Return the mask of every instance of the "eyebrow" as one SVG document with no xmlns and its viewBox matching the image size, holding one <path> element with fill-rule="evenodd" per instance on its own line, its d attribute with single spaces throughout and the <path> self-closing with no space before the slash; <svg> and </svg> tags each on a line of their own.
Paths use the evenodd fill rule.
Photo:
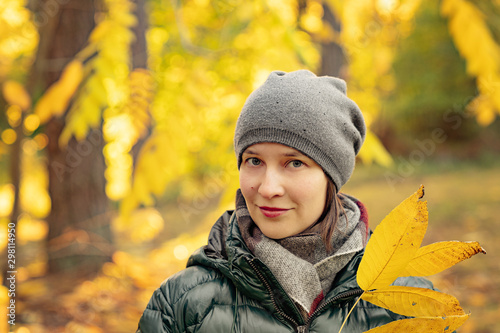
<svg viewBox="0 0 500 333">
<path fill-rule="evenodd" d="M 290 157 L 307 157 L 307 156 L 299 152 L 291 151 L 293 152 L 288 152 L 284 154 L 283 155 L 283 156 Z M 258 155 L 260 154 L 256 152 L 249 149 L 246 150 L 242 153 L 245 154 L 254 155 Z"/>
<path fill-rule="evenodd" d="M 247 149 L 241 154 L 243 154 L 257 155 L 259 154 L 251 150 Z"/>
<path fill-rule="evenodd" d="M 290 153 L 285 153 L 284 156 L 293 157 L 303 157 L 307 156 L 299 152 L 292 152 Z"/>
</svg>

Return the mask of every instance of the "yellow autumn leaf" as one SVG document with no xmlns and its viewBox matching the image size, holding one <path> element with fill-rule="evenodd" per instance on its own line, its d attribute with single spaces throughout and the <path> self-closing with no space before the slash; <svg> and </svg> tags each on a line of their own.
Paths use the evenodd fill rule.
<svg viewBox="0 0 500 333">
<path fill-rule="evenodd" d="M 468 314 L 444 317 L 437 317 L 417 318 L 405 319 L 394 321 L 382 326 L 363 332 L 366 333 L 388 333 L 395 332 L 393 333 L 408 332 L 419 332 L 426 333 L 439 332 L 450 333 L 454 331 L 459 327 L 467 320 L 469 316 Z"/>
<path fill-rule="evenodd" d="M 67 64 L 61 75 L 60 79 L 50 86 L 45 93 L 39 100 L 34 111 L 40 118 L 40 122 L 44 123 L 54 116 L 61 116 L 66 110 L 72 97 L 73 97 L 83 78 L 83 65 L 79 60 L 74 60 Z"/>
<path fill-rule="evenodd" d="M 18 238 L 21 244 L 25 244 L 30 241 L 37 241 L 44 240 L 48 232 L 48 225 L 45 221 L 33 219 L 26 214 L 21 217 L 18 222 L 17 230 Z"/>
<path fill-rule="evenodd" d="M 467 66 L 467 73 L 477 78 L 479 94 L 467 107 L 475 111 L 478 123 L 483 126 L 487 126 L 491 124 L 500 111 L 496 98 L 498 89 L 495 77 L 500 69 L 500 46 L 494 37 L 486 21 L 486 17 L 476 5 L 472 1 L 456 0 L 443 0 L 441 3 L 441 14 L 449 19 L 449 30 L 454 43 L 462 57 L 466 60 Z"/>
<path fill-rule="evenodd" d="M 153 238 L 158 235 L 159 232 L 163 230 L 165 223 L 163 218 L 157 210 L 153 208 L 136 209 L 130 216 L 118 216 L 113 222 L 114 229 L 122 234 L 128 234 L 131 242 L 134 243 L 140 243 L 145 241 L 149 241 Z"/>
<path fill-rule="evenodd" d="M 473 110 L 476 115 L 476 118 L 479 124 L 483 126 L 488 126 L 494 121 L 495 117 L 495 107 L 492 100 L 490 96 L 486 96 L 482 94 L 473 99 L 467 106 L 469 108 Z"/>
<path fill-rule="evenodd" d="M 429 289 L 403 286 L 390 286 L 376 290 L 364 292 L 361 298 L 375 305 L 388 309 L 393 312 L 406 316 L 413 317 L 443 317 L 448 316 L 463 315 L 464 312 L 456 298 L 450 295 Z"/>
<path fill-rule="evenodd" d="M 464 260 L 469 258 L 478 253 L 486 253 L 484 249 L 476 242 L 445 241 L 431 244 L 420 248 L 413 259 L 408 264 L 400 276 L 427 276 L 436 274 Z"/>
<path fill-rule="evenodd" d="M 389 166 L 393 164 L 392 158 L 383 145 L 380 141 L 372 131 L 368 130 L 366 134 L 365 142 L 360 151 L 359 156 L 364 163 L 371 164 L 373 161 L 383 166 Z"/>
<path fill-rule="evenodd" d="M 147 70 L 139 68 L 130 73 L 129 79 L 130 93 L 127 103 L 126 111 L 132 115 L 136 121 L 134 124 L 138 136 L 143 138 L 146 134 L 151 122 L 150 107 L 154 97 L 154 80 L 150 72 Z"/>
<path fill-rule="evenodd" d="M 477 242 L 462 242 L 454 241 L 435 243 L 418 249 L 426 230 L 428 216 L 425 202 L 418 201 L 423 195 L 423 185 L 418 191 L 400 204 L 380 223 L 366 247 L 365 253 L 358 269 L 357 278 L 358 284 L 364 291 L 360 298 L 375 305 L 405 316 L 414 318 L 401 320 L 367 331 L 372 333 L 383 332 L 451 332 L 463 324 L 468 317 L 460 306 L 458 300 L 452 296 L 429 289 L 401 286 L 390 286 L 385 283 L 390 282 L 399 276 L 416 275 L 424 276 L 436 273 L 449 267 L 480 252 L 486 253 Z"/>
<path fill-rule="evenodd" d="M 68 99 L 75 93 L 83 78 L 83 64 L 78 60 L 74 60 L 67 64 L 61 75 L 59 82 L 61 85 L 61 91 Z"/>
<path fill-rule="evenodd" d="M 422 185 L 418 191 L 405 200 L 389 213 L 380 224 L 376 228 L 367 245 L 357 273 L 357 281 L 360 287 L 364 290 L 369 290 L 382 288 L 391 284 L 400 274 L 414 256 L 420 246 L 426 231 L 428 219 L 427 202 L 418 200 L 424 196 L 424 188 Z"/>
<path fill-rule="evenodd" d="M 31 98 L 22 85 L 16 81 L 8 80 L 3 84 L 2 88 L 2 92 L 5 99 L 9 105 L 15 105 L 20 107 L 24 111 L 30 108 L 31 104 Z"/>
</svg>

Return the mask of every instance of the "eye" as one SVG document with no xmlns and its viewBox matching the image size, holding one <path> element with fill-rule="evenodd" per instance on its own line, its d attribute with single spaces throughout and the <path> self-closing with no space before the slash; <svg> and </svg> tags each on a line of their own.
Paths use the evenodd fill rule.
<svg viewBox="0 0 500 333">
<path fill-rule="evenodd" d="M 253 157 L 251 157 L 247 159 L 246 162 L 252 166 L 257 166 L 261 164 L 261 160 L 257 158 Z"/>
<path fill-rule="evenodd" d="M 294 160 L 289 163 L 293 168 L 298 168 L 302 166 L 303 165 L 305 164 L 301 161 L 299 160 Z"/>
</svg>

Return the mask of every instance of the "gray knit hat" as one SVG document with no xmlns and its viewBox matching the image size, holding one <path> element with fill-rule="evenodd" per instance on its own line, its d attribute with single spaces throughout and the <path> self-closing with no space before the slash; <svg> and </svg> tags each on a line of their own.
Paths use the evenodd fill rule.
<svg viewBox="0 0 500 333">
<path fill-rule="evenodd" d="M 238 159 L 238 169 L 242 161 L 242 155 L 246 148 L 256 143 L 269 142 L 279 143 L 296 149 L 311 158 L 322 167 L 325 172 L 333 181 L 338 191 L 345 184 L 352 174 L 355 163 L 355 157 L 359 151 L 365 138 L 366 126 L 361 112 L 357 105 L 346 96 L 346 85 L 344 81 L 337 78 L 325 76 L 319 77 L 306 69 L 288 73 L 277 71 L 272 72 L 264 83 L 251 94 L 246 101 L 237 122 L 234 140 L 235 153 Z"/>
</svg>

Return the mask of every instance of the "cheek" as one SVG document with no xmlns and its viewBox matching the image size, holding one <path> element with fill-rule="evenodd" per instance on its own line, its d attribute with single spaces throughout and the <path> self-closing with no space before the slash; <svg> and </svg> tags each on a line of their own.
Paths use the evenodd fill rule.
<svg viewBox="0 0 500 333">
<path fill-rule="evenodd" d="M 325 206 L 326 199 L 327 185 L 327 179 L 322 175 L 317 176 L 308 178 L 308 181 L 301 184 L 295 187 L 296 189 L 295 194 L 296 192 L 297 197 L 302 198 L 303 203 L 309 207 L 313 210 L 315 215 L 317 212 L 315 211 L 320 211 L 319 215 L 322 213 Z"/>
<path fill-rule="evenodd" d="M 253 191 L 253 188 L 255 188 L 254 182 L 252 178 L 246 172 L 242 171 L 241 170 L 239 176 L 240 188 L 244 197 L 248 200 L 248 199 Z"/>
</svg>

